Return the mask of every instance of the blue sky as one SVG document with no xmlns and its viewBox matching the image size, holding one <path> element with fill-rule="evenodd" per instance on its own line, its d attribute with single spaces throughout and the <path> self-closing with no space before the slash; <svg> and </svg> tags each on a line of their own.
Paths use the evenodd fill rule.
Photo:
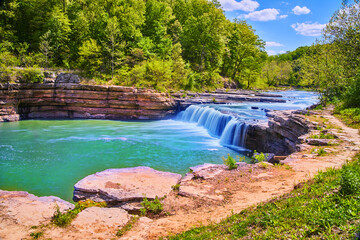
<svg viewBox="0 0 360 240">
<path fill-rule="evenodd" d="M 294 1 L 278 0 L 273 1 L 265 0 L 219 0 L 223 8 L 228 19 L 232 20 L 236 18 L 247 21 L 256 31 L 256 34 L 267 43 L 266 48 L 269 55 L 272 55 L 294 50 L 300 46 L 311 45 L 317 39 L 321 39 L 321 30 L 328 22 L 335 11 L 341 7 L 341 0 L 292 0 Z"/>
</svg>

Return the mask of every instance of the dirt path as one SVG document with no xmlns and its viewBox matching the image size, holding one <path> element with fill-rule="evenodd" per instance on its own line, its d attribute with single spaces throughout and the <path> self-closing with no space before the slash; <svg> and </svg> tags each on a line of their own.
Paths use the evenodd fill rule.
<svg viewBox="0 0 360 240">
<path fill-rule="evenodd" d="M 218 222 L 230 215 L 232 212 L 236 213 L 253 205 L 261 203 L 289 192 L 293 189 L 296 184 L 311 178 L 319 171 L 323 171 L 329 168 L 339 168 L 347 161 L 351 160 L 359 150 L 360 142 L 359 130 L 350 128 L 337 119 L 328 112 L 324 112 L 321 116 L 311 116 L 311 120 L 319 122 L 329 127 L 334 127 L 331 131 L 339 137 L 339 146 L 333 146 L 323 148 L 329 153 L 320 157 L 315 154 L 311 154 L 311 149 L 319 147 L 312 147 L 305 151 L 292 154 L 284 161 L 289 167 L 273 167 L 266 169 L 256 167 L 239 171 L 233 171 L 222 176 L 217 179 L 220 186 L 231 192 L 224 202 L 203 202 L 204 206 L 198 207 L 201 204 L 195 199 L 189 200 L 182 197 L 175 197 L 170 196 L 166 203 L 167 208 L 173 207 L 172 215 L 168 217 L 152 220 L 151 222 L 140 221 L 133 227 L 131 231 L 127 232 L 121 239 L 158 239 L 159 237 L 178 233 L 200 225 L 206 225 L 213 222 Z"/>
</svg>

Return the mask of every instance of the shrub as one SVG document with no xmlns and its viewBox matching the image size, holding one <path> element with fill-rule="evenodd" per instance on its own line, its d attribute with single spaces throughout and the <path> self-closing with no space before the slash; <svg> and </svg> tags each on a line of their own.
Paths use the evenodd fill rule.
<svg viewBox="0 0 360 240">
<path fill-rule="evenodd" d="M 172 188 L 174 191 L 178 191 L 180 187 L 180 184 L 175 184 L 177 185 L 173 185 Z"/>
<path fill-rule="evenodd" d="M 38 69 L 32 68 L 25 68 L 17 71 L 17 80 L 21 83 L 35 83 L 43 81 L 44 77 L 43 73 Z"/>
<path fill-rule="evenodd" d="M 140 217 L 133 217 L 128 223 L 117 231 L 116 236 L 119 237 L 123 236 L 126 232 L 131 230 L 133 226 L 139 218 Z"/>
<path fill-rule="evenodd" d="M 144 207 L 140 209 L 140 211 L 142 215 L 146 215 L 147 213 L 158 214 L 163 211 L 163 206 L 158 197 L 156 195 L 156 197 L 153 201 L 149 201 L 146 197 L 144 197 L 142 203 L 141 201 L 141 206 Z"/>
<path fill-rule="evenodd" d="M 344 166 L 342 170 L 341 169 L 340 185 L 341 189 L 341 193 L 348 195 L 354 194 L 360 192 L 360 171 L 359 166 L 354 166 L 352 167 L 348 166 Z"/>
<path fill-rule="evenodd" d="M 227 166 L 229 170 L 235 169 L 237 168 L 236 161 L 229 153 L 227 157 L 228 158 L 222 157 L 222 158 L 225 165 Z"/>
</svg>

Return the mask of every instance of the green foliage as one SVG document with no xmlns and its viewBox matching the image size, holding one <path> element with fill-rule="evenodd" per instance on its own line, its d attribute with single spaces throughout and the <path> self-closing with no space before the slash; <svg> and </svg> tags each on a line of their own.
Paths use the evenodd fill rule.
<svg viewBox="0 0 360 240">
<path fill-rule="evenodd" d="M 38 83 L 43 81 L 44 77 L 44 76 L 41 70 L 40 69 L 32 68 L 23 68 L 25 69 L 20 69 L 16 71 L 16 76 L 17 80 L 21 83 Z"/>
<path fill-rule="evenodd" d="M 360 128 L 360 108 L 345 108 L 342 106 L 340 106 L 335 109 L 336 116 L 340 117 L 345 123 L 351 126 L 356 128 Z"/>
<path fill-rule="evenodd" d="M 179 191 L 180 185 L 181 184 L 176 184 L 170 187 L 175 191 Z"/>
<path fill-rule="evenodd" d="M 358 164 L 353 164 L 350 166 L 344 166 L 342 170 L 341 169 L 340 186 L 341 193 L 345 194 L 346 195 L 351 195 L 360 193 L 360 165 Z"/>
<path fill-rule="evenodd" d="M 31 234 L 29 235 L 33 238 L 31 239 L 38 239 L 42 237 L 44 233 L 45 232 L 40 231 L 38 232 L 29 233 Z"/>
<path fill-rule="evenodd" d="M 235 169 L 237 168 L 236 161 L 229 153 L 227 157 L 228 158 L 222 157 L 222 159 L 224 163 L 228 168 L 230 170 Z"/>
<path fill-rule="evenodd" d="M 322 131 L 319 135 L 314 135 L 310 136 L 310 138 L 319 139 L 333 139 L 335 138 L 334 135 L 330 134 L 326 133 L 328 134 L 324 134 Z"/>
<path fill-rule="evenodd" d="M 118 237 L 122 237 L 126 232 L 131 230 L 134 224 L 136 223 L 139 218 L 140 217 L 134 216 L 136 217 L 132 217 L 130 221 L 124 226 L 117 231 L 116 236 Z"/>
<path fill-rule="evenodd" d="M 160 201 L 160 200 L 156 195 L 156 197 L 153 201 L 149 201 L 146 197 L 144 197 L 142 202 L 141 203 L 142 208 L 140 210 L 141 214 L 144 215 L 149 214 L 147 213 L 153 214 L 157 214 L 161 213 L 163 209 L 163 205 Z"/>
<path fill-rule="evenodd" d="M 251 163 L 259 163 L 257 162 L 261 163 L 262 162 L 267 161 L 267 156 L 268 158 L 267 154 L 265 154 L 261 152 L 262 153 L 257 153 L 255 149 L 253 155 L 253 157 L 251 159 Z"/>
<path fill-rule="evenodd" d="M 53 216 L 52 217 L 52 221 L 55 225 L 60 227 L 64 227 L 68 226 L 77 215 L 82 211 L 87 208 L 92 207 L 105 207 L 108 205 L 104 202 L 95 202 L 91 200 L 87 200 L 85 201 L 80 201 L 76 203 L 75 208 L 67 211 L 68 212 L 62 213 L 60 210 L 58 206 L 57 207 L 55 212 Z"/>
<path fill-rule="evenodd" d="M 330 169 L 324 172 L 320 172 L 313 181 L 305 182 L 302 187 L 295 189 L 290 193 L 278 198 L 232 215 L 228 218 L 219 223 L 193 229 L 167 239 L 281 239 L 351 239 L 359 232 L 360 208 L 358 201 L 360 196 L 359 187 L 360 160 L 358 156 L 354 163 L 349 163 L 340 170 Z"/>
</svg>

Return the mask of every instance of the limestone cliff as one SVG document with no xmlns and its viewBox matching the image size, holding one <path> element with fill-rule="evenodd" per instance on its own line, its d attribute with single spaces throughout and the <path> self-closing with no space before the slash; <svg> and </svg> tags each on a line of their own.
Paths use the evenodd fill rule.
<svg viewBox="0 0 360 240">
<path fill-rule="evenodd" d="M 159 93 L 153 90 L 145 89 L 139 89 L 131 87 L 111 86 L 102 86 L 82 85 L 73 80 L 69 77 L 64 82 L 63 77 L 58 77 L 55 81 L 47 83 L 35 84 L 12 84 L 0 85 L 0 121 L 17 121 L 21 119 L 46 118 L 62 118 L 71 119 L 75 118 L 88 119 L 138 120 L 145 119 L 152 120 L 163 119 L 175 113 L 176 105 L 175 101 L 163 93 Z"/>
</svg>

